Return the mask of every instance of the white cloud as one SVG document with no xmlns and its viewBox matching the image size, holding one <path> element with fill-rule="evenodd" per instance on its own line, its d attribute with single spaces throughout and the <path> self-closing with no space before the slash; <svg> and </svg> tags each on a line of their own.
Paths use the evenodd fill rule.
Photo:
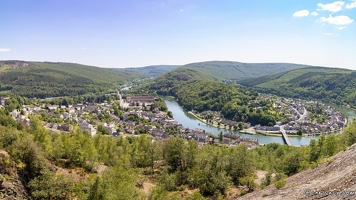
<svg viewBox="0 0 356 200">
<path fill-rule="evenodd" d="M 346 25 L 351 24 L 354 20 L 350 18 L 347 16 L 340 16 L 332 17 L 330 14 L 328 18 L 324 17 L 321 17 L 319 20 L 319 21 L 324 22 L 326 22 L 330 24 L 337 25 Z"/>
<path fill-rule="evenodd" d="M 316 12 L 312 12 L 311 15 L 316 16 L 320 15 Z"/>
<path fill-rule="evenodd" d="M 304 17 L 309 15 L 309 11 L 307 10 L 301 10 L 296 12 L 292 15 L 295 17 Z"/>
<path fill-rule="evenodd" d="M 9 48 L 0 48 L 0 53 L 4 52 L 8 52 L 12 50 Z"/>
<path fill-rule="evenodd" d="M 342 8 L 345 2 L 341 1 L 335 1 L 335 2 L 327 4 L 318 3 L 317 5 L 320 7 L 320 10 L 326 10 L 332 12 L 337 12 L 341 10 L 342 10 Z"/>
<path fill-rule="evenodd" d="M 342 30 L 346 28 L 346 26 L 336 26 L 335 28 L 339 30 Z"/>
<path fill-rule="evenodd" d="M 346 5 L 346 8 L 349 9 L 356 8 L 356 0 L 354 0 L 354 1 Z"/>
</svg>

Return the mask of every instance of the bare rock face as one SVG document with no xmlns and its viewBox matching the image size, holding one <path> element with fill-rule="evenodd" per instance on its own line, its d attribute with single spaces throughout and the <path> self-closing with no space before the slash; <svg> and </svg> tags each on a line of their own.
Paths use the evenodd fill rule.
<svg viewBox="0 0 356 200">
<path fill-rule="evenodd" d="M 27 199 L 28 195 L 26 189 L 22 183 L 19 175 L 18 174 L 15 164 L 11 159 L 9 155 L 6 151 L 0 150 L 0 200 L 25 199 Z"/>
<path fill-rule="evenodd" d="M 286 179 L 287 181 L 286 185 L 281 189 L 277 189 L 272 185 L 269 186 L 262 190 L 258 190 L 240 197 L 236 199 L 257 199 L 272 200 L 281 199 L 285 200 L 294 199 L 356 199 L 356 144 L 354 144 L 345 151 L 340 152 L 336 155 L 328 159 L 322 164 L 313 169 L 305 170 Z"/>
</svg>

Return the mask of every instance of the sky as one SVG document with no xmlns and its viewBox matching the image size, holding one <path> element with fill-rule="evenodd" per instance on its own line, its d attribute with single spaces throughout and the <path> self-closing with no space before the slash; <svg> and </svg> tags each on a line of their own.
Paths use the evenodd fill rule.
<svg viewBox="0 0 356 200">
<path fill-rule="evenodd" d="M 335 1 L 322 0 L 164 0 L 0 0 L 0 60 L 12 60 L 70 62 L 110 68 L 135 67 L 164 64 L 180 65 L 196 62 L 217 60 L 253 63 L 274 62 L 283 62 L 352 69 L 356 70 L 356 0 Z"/>
</svg>

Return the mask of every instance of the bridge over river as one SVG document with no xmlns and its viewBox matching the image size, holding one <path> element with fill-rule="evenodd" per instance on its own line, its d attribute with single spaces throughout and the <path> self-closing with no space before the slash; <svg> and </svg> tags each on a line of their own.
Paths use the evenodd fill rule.
<svg viewBox="0 0 356 200">
<path fill-rule="evenodd" d="M 290 140 L 289 139 L 288 134 L 287 136 L 285 129 L 284 131 L 284 126 L 279 127 L 281 128 L 280 131 L 281 129 L 282 136 L 285 143 L 286 144 L 289 146 L 292 146 L 292 144 Z"/>
<path fill-rule="evenodd" d="M 184 127 L 192 129 L 199 128 L 203 129 L 217 136 L 220 132 L 227 133 L 232 132 L 240 135 L 245 138 L 257 139 L 260 144 L 277 143 L 291 145 L 296 146 L 305 145 L 309 145 L 311 139 L 318 139 L 318 136 L 296 137 L 288 137 L 283 127 L 282 137 L 272 136 L 266 136 L 258 134 L 254 135 L 244 134 L 237 131 L 233 131 L 225 129 L 221 129 L 201 123 L 200 121 L 193 116 L 187 112 L 176 102 L 174 98 L 164 97 L 168 110 L 172 111 L 175 120 L 182 124 Z M 338 107 L 334 106 L 349 117 L 347 118 L 351 120 L 356 117 L 356 110 L 349 109 L 342 107 Z"/>
</svg>

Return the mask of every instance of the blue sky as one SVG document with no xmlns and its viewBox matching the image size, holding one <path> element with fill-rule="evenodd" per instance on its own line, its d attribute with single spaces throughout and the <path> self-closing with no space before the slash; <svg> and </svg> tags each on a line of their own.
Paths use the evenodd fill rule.
<svg viewBox="0 0 356 200">
<path fill-rule="evenodd" d="M 216 60 L 224 60 L 244 62 L 284 62 L 356 69 L 356 0 L 339 1 L 289 0 L 99 0 L 0 0 L 0 60 L 13 60 L 71 62 L 104 67 L 131 67 L 161 64 L 185 64 L 193 62 Z"/>
</svg>

